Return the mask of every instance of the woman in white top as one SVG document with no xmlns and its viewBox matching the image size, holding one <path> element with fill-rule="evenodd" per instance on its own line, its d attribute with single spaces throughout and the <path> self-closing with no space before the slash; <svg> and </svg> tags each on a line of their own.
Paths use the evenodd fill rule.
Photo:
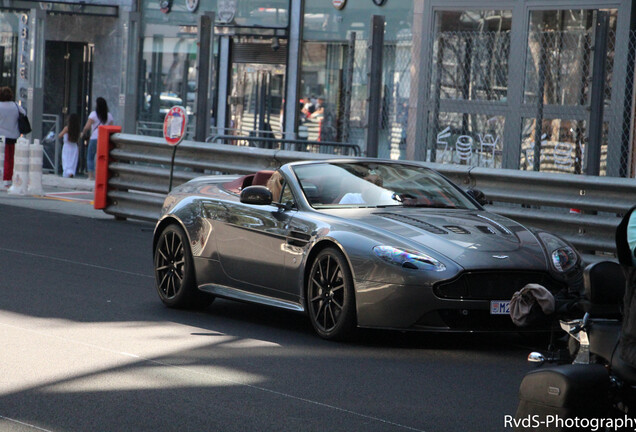
<svg viewBox="0 0 636 432">
<path fill-rule="evenodd" d="M 10 186 L 13 174 L 15 145 L 17 139 L 20 135 L 18 127 L 18 116 L 19 112 L 25 113 L 24 109 L 14 102 L 14 96 L 12 90 L 8 87 L 2 87 L 0 90 L 0 136 L 5 136 L 5 148 L 3 176 L 3 186 L 6 188 Z"/>
<path fill-rule="evenodd" d="M 62 161 L 63 173 L 63 177 L 75 177 L 79 156 L 78 144 L 80 135 L 80 120 L 78 115 L 73 113 L 69 117 L 66 125 L 58 136 L 58 137 L 63 139 Z"/>
<path fill-rule="evenodd" d="M 82 135 L 86 135 L 90 130 L 90 136 L 87 151 L 87 170 L 89 179 L 95 179 L 95 161 L 97 148 L 98 128 L 102 125 L 113 125 L 113 116 L 109 113 L 107 104 L 104 98 L 98 97 L 96 100 L 96 110 L 90 113 L 88 120 L 82 131 Z"/>
</svg>

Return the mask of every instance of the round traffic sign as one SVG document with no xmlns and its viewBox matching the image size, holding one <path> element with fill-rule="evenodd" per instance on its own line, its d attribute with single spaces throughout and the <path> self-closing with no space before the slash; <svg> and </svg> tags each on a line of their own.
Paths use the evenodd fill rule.
<svg viewBox="0 0 636 432">
<path fill-rule="evenodd" d="M 169 145 L 176 146 L 184 139 L 188 120 L 187 114 L 184 108 L 180 106 L 173 106 L 166 115 L 164 120 L 163 129 L 164 138 Z"/>
</svg>

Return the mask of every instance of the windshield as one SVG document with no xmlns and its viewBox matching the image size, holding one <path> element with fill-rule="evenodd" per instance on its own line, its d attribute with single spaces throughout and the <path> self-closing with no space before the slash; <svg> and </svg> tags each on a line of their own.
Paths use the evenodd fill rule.
<svg viewBox="0 0 636 432">
<path fill-rule="evenodd" d="M 366 162 L 320 163 L 294 166 L 293 170 L 308 201 L 314 208 L 411 206 L 418 207 L 476 209 L 475 205 L 442 176 L 427 168 L 396 163 Z"/>
</svg>

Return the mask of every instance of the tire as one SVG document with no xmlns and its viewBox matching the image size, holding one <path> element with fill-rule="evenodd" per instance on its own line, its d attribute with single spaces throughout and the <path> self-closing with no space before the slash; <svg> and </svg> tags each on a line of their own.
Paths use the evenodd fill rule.
<svg viewBox="0 0 636 432">
<path fill-rule="evenodd" d="M 215 299 L 212 295 L 199 291 L 195 280 L 193 260 L 187 237 L 183 229 L 175 224 L 171 224 L 163 230 L 156 244 L 154 252 L 154 262 L 156 289 L 161 300 L 167 307 L 184 309 L 205 308 Z"/>
<path fill-rule="evenodd" d="M 317 334 L 324 339 L 333 340 L 346 340 L 354 335 L 357 324 L 355 297 L 351 272 L 346 259 L 340 251 L 332 247 L 328 247 L 318 253 L 312 264 L 306 286 L 307 302 L 307 308 L 310 320 Z"/>
</svg>

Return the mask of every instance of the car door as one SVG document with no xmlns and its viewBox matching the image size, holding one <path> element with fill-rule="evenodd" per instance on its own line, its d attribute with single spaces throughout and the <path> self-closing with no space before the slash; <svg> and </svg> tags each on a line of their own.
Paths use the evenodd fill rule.
<svg viewBox="0 0 636 432">
<path fill-rule="evenodd" d="M 277 205 L 250 205 L 237 202 L 226 202 L 222 211 L 217 211 L 215 226 L 217 247 L 222 268 L 228 277 L 235 282 L 237 287 L 265 295 L 279 297 L 279 286 L 281 282 L 284 269 L 284 259 L 289 223 L 296 211 L 295 209 L 287 209 Z"/>
</svg>

